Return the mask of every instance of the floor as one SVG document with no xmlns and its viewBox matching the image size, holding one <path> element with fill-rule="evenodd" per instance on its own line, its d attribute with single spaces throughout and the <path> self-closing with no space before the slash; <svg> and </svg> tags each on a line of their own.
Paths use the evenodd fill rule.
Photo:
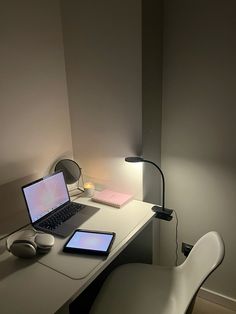
<svg viewBox="0 0 236 314">
<path fill-rule="evenodd" d="M 202 298 L 200 298 L 198 297 L 195 304 L 194 309 L 192 314 L 236 314 L 236 312 L 223 307 L 214 303 L 212 303 Z"/>
</svg>

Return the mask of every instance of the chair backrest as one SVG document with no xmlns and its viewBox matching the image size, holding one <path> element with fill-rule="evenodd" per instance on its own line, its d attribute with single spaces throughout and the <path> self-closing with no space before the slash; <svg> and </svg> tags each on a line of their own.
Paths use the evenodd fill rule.
<svg viewBox="0 0 236 314">
<path fill-rule="evenodd" d="M 180 313 L 186 313 L 187 310 L 192 300 L 195 296 L 201 286 L 208 277 L 221 263 L 224 257 L 225 250 L 224 249 L 224 243 L 220 235 L 216 231 L 211 231 L 203 236 L 197 241 L 184 263 L 177 267 L 176 268 L 176 273 L 179 283 L 181 287 L 177 293 L 178 302 L 181 309 Z"/>
</svg>

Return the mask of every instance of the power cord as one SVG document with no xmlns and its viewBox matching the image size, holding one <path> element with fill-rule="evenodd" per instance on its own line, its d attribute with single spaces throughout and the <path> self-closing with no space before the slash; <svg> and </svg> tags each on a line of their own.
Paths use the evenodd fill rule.
<svg viewBox="0 0 236 314">
<path fill-rule="evenodd" d="M 175 232 L 176 250 L 176 254 L 175 265 L 176 267 L 178 264 L 178 223 L 179 225 L 177 213 L 173 208 L 173 211 L 175 214 L 176 221 Z"/>
<path fill-rule="evenodd" d="M 176 244 L 175 259 L 175 266 L 179 265 L 178 264 L 178 247 L 179 249 L 178 242 L 178 223 L 179 225 L 177 213 L 174 209 L 166 209 L 166 207 L 163 211 L 163 208 L 157 205 L 153 207 L 152 210 L 156 212 L 156 216 L 155 217 L 162 220 L 166 220 L 168 221 L 172 220 L 172 216 L 171 215 L 173 211 L 175 215 L 176 224 L 175 229 L 175 240 Z"/>
</svg>

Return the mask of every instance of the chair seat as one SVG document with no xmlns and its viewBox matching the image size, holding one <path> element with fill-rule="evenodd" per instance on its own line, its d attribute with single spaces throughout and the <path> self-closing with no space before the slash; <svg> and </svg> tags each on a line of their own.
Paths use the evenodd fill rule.
<svg viewBox="0 0 236 314">
<path fill-rule="evenodd" d="M 92 307 L 91 314 L 178 314 L 191 313 L 193 308 L 194 300 L 197 292 L 206 279 L 221 263 L 224 257 L 224 243 L 220 235 L 216 232 L 212 231 L 201 237 L 194 246 L 186 260 L 181 265 L 174 267 L 164 267 L 155 265 L 143 264 L 127 264 L 119 267 L 110 274 L 106 280 Z"/>
<path fill-rule="evenodd" d="M 174 296 L 172 292 L 176 276 L 175 272 L 175 268 L 169 267 L 164 267 L 146 264 L 127 264 L 119 267 L 114 271 L 111 274 L 105 282 L 94 304 L 90 313 L 97 314 L 146 314 L 144 313 L 153 314 L 177 314 L 176 309 L 176 304 Z"/>
</svg>

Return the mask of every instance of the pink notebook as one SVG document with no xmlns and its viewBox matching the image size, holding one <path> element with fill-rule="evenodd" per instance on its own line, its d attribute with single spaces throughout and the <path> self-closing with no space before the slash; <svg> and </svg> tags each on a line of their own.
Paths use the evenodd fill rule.
<svg viewBox="0 0 236 314">
<path fill-rule="evenodd" d="M 106 189 L 100 192 L 96 192 L 94 196 L 92 198 L 93 201 L 105 204 L 119 208 L 128 202 L 132 197 L 133 196 L 129 194 L 119 193 Z"/>
</svg>

